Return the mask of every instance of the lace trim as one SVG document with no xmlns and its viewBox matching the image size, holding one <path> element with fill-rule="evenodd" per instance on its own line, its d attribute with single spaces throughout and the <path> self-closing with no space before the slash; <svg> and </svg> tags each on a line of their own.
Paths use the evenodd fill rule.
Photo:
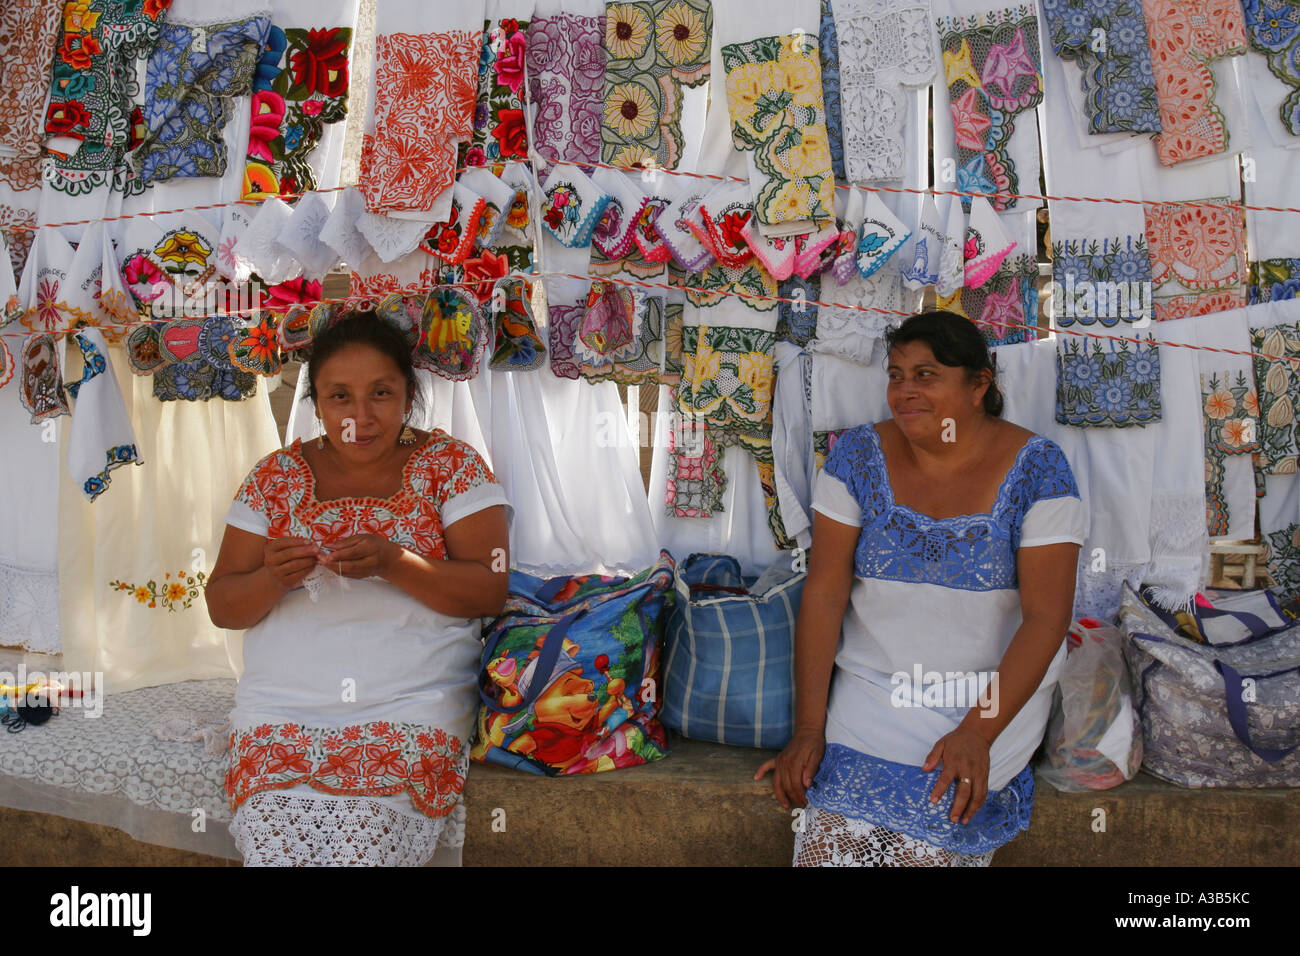
<svg viewBox="0 0 1300 956">
<path fill-rule="evenodd" d="M 10 0 L 0 12 L 0 144 L 22 157 L 36 157 L 42 154 L 41 135 L 45 97 L 49 90 L 49 77 L 58 36 L 63 19 L 63 5 L 42 0 Z"/>
<path fill-rule="evenodd" d="M 821 0 L 820 19 L 818 42 L 827 130 L 834 177 L 841 182 L 846 181 L 845 156 L 843 133 L 844 126 L 839 61 L 839 45 L 835 19 L 830 0 Z"/>
<path fill-rule="evenodd" d="M 824 467 L 828 473 L 842 480 L 861 506 L 864 523 L 855 552 L 855 569 L 858 577 L 935 584 L 958 589 L 984 591 L 1017 587 L 1015 552 L 1019 546 L 1021 522 L 1034 501 L 1079 494 L 1066 458 L 1054 443 L 1036 434 L 1024 444 L 1000 485 L 992 512 L 937 519 L 896 503 L 877 431 L 869 424 L 844 432 Z"/>
<path fill-rule="evenodd" d="M 1043 7 L 1053 48 L 1062 58 L 1075 60 L 1081 68 L 1081 81 L 1090 131 L 1097 134 L 1119 132 L 1161 132 L 1161 124 L 1145 20 L 1141 3 L 1136 0 L 1121 0 L 1102 5 L 1084 0 L 1045 0 Z M 1107 43 L 1101 53 L 1093 49 L 1097 29 L 1102 31 Z"/>
<path fill-rule="evenodd" d="M 1300 323 L 1251 330 L 1254 372 L 1254 378 L 1258 389 L 1256 414 L 1261 451 L 1256 467 L 1264 474 L 1296 474 L 1300 460 L 1300 438 L 1297 434 L 1293 396 L 1300 392 L 1300 373 L 1289 359 L 1300 357 Z"/>
<path fill-rule="evenodd" d="M 1281 81 L 1292 88 L 1279 106 L 1279 114 L 1286 129 L 1294 135 L 1300 135 L 1300 62 L 1296 48 L 1300 41 L 1300 4 L 1289 0 L 1243 0 L 1244 18 L 1251 47 L 1266 56 L 1269 70 Z"/>
<path fill-rule="evenodd" d="M 943 849 L 897 832 L 836 813 L 828 813 L 809 805 L 804 811 L 797 829 L 793 865 L 797 867 L 830 866 L 876 867 L 908 866 L 913 867 L 984 867 L 991 863 L 993 851 L 980 854 L 965 854 Z"/>
<path fill-rule="evenodd" d="M 1113 623 L 1117 617 L 1122 598 L 1123 587 L 1126 582 L 1136 590 L 1141 586 L 1147 564 L 1108 564 L 1105 571 L 1093 571 L 1089 560 L 1080 560 L 1078 569 L 1073 613 L 1076 620 L 1083 617 L 1089 617 Z"/>
<path fill-rule="evenodd" d="M 575 162 L 589 162 L 600 158 L 603 103 L 603 84 L 605 75 L 604 16 L 592 17 L 560 12 L 547 16 L 535 15 L 529 26 L 526 51 L 530 100 L 537 110 L 532 129 L 536 151 L 545 157 Z"/>
<path fill-rule="evenodd" d="M 820 63 L 814 38 L 803 35 L 767 37 L 722 47 L 733 145 L 746 156 L 755 217 L 762 226 L 775 227 L 774 232 L 809 219 L 819 226 L 834 219 L 834 184 L 820 77 Z"/>
<path fill-rule="evenodd" d="M 57 569 L 45 570 L 0 563 L 0 644 L 19 646 L 36 653 L 57 654 L 62 653 L 59 605 L 59 580 Z"/>
<path fill-rule="evenodd" d="M 1247 50 L 1246 25 L 1240 3 L 1203 4 L 1200 0 L 1143 0 L 1150 45 L 1154 53 L 1152 64 L 1163 129 L 1155 138 L 1158 158 L 1164 166 L 1226 151 L 1229 139 L 1225 116 L 1215 101 L 1217 82 L 1209 63 L 1224 56 L 1242 54 Z"/>
<path fill-rule="evenodd" d="M 937 43 L 929 0 L 906 0 L 901 4 L 883 0 L 838 0 L 834 5 L 835 30 L 839 41 L 840 81 L 842 85 L 846 176 L 854 182 L 901 179 L 904 158 L 903 127 L 906 114 L 903 87 L 927 85 L 933 80 L 938 63 Z"/>
<path fill-rule="evenodd" d="M 864 366 L 869 364 L 877 342 L 891 326 L 897 323 L 898 317 L 882 313 L 835 307 L 820 307 L 814 317 L 816 337 L 808 344 L 808 351 L 835 355 Z M 858 303 L 866 307 L 898 310 L 901 304 L 901 291 L 898 276 L 891 270 L 885 270 L 865 279 L 857 276 L 833 296 L 836 300 Z"/>
<path fill-rule="evenodd" d="M 1225 473 L 1224 460 L 1229 455 L 1251 454 L 1260 451 L 1261 447 L 1256 435 L 1255 422 L 1258 410 L 1258 401 L 1254 385 L 1243 370 L 1234 375 L 1226 370 L 1220 379 L 1219 373 L 1201 374 L 1201 382 L 1205 436 L 1207 524 L 1210 537 L 1220 537 L 1229 534 L 1230 519 L 1228 503 L 1224 490 Z"/>
<path fill-rule="evenodd" d="M 1023 4 L 965 17 L 940 17 L 937 21 L 958 154 L 958 189 L 964 192 L 988 194 L 996 212 L 1015 208 L 1021 178 L 1008 151 L 1017 115 L 1040 104 L 1043 94 L 1035 6 Z"/>
<path fill-rule="evenodd" d="M 1151 507 L 1150 534 L 1152 558 L 1143 577 L 1143 584 L 1153 587 L 1157 603 L 1166 608 L 1187 607 L 1206 579 L 1209 561 L 1205 503 L 1204 494 L 1158 494 L 1153 497 Z"/>
<path fill-rule="evenodd" d="M 303 784 L 325 793 L 352 796 L 387 796 L 408 792 L 416 809 L 431 817 L 441 817 L 451 812 L 463 790 L 468 763 L 467 747 L 455 736 L 435 727 L 420 724 L 373 721 L 345 727 L 306 728 L 296 724 L 263 724 L 253 728 L 236 729 L 231 735 L 230 766 L 224 783 L 232 812 L 254 793 L 285 789 Z"/>
<path fill-rule="evenodd" d="M 607 4 L 605 20 L 605 65 L 601 159 L 608 164 L 624 166 L 640 165 L 652 158 L 660 168 L 676 169 L 682 153 L 682 86 L 695 87 L 709 80 L 713 5 L 703 0 L 635 0 Z"/>
<path fill-rule="evenodd" d="M 1028 765 L 1005 788 L 988 794 L 985 803 L 968 824 L 952 823 L 949 816 L 956 784 L 934 805 L 928 796 L 941 775 L 939 769 L 924 773 L 920 768 L 872 757 L 838 744 L 829 744 L 817 775 L 807 795 L 809 805 L 826 812 L 835 813 L 886 828 L 943 849 L 965 854 L 985 853 L 1004 845 L 1029 826 L 1034 796 L 1034 776 Z"/>
<path fill-rule="evenodd" d="M 223 131 L 234 109 L 234 99 L 251 95 L 255 69 L 270 28 L 269 18 L 263 17 L 199 26 L 164 24 L 147 66 L 145 92 L 147 133 L 130 156 L 131 167 L 147 183 L 181 177 L 224 176 L 228 162 Z"/>
<path fill-rule="evenodd" d="M 323 800 L 319 795 L 277 792 L 255 794 L 237 810 L 229 828 L 246 866 L 424 866 L 431 860 L 440 845 L 457 846 L 463 844 L 464 808 L 460 802 L 450 815 L 437 819 L 410 815 L 380 801 L 365 799 Z"/>
<path fill-rule="evenodd" d="M 1060 424 L 1095 427 L 1127 427 L 1145 425 L 1162 419 L 1159 347 L 1154 343 L 1094 339 L 1082 340 L 1063 337 L 1058 343 L 1057 370 L 1056 419 Z"/>
<path fill-rule="evenodd" d="M 1105 327 L 1113 327 L 1121 321 L 1135 322 L 1148 320 L 1153 314 L 1151 298 L 1151 261 L 1144 235 L 1127 235 L 1113 238 L 1060 240 L 1052 244 L 1053 279 L 1061 287 L 1053 298 L 1053 317 L 1057 327 L 1066 328 L 1076 323 L 1090 325 L 1100 322 Z"/>
<path fill-rule="evenodd" d="M 1239 206 L 1228 205 L 1227 200 L 1219 199 L 1224 205 L 1187 206 L 1181 203 L 1154 204 L 1146 207 L 1146 237 L 1149 248 L 1156 320 L 1163 320 L 1210 313 L 1244 304 L 1247 267 L 1244 212 Z"/>
</svg>

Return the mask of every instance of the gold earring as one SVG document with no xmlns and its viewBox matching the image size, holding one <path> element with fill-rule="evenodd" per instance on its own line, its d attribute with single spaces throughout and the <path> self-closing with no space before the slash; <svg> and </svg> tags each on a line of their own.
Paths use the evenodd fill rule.
<svg viewBox="0 0 1300 956">
<path fill-rule="evenodd" d="M 318 437 L 317 442 L 318 449 L 323 451 L 325 447 L 325 435 L 323 423 L 317 416 L 318 425 L 321 427 L 321 433 Z"/>
<path fill-rule="evenodd" d="M 408 446 L 413 444 L 418 440 L 418 436 L 411 428 L 408 423 L 404 423 L 404 427 L 399 437 L 399 443 Z"/>
</svg>

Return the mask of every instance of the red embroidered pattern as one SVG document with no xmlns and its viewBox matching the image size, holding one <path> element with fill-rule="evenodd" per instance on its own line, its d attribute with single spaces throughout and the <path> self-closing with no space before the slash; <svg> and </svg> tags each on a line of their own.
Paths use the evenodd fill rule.
<svg viewBox="0 0 1300 956">
<path fill-rule="evenodd" d="M 42 134 L 45 98 L 49 90 L 49 78 L 64 5 L 50 0 L 8 0 L 0 10 L 0 144 L 22 156 L 39 157 L 42 153 Z"/>
<path fill-rule="evenodd" d="M 1157 321 L 1209 313 L 1244 306 L 1247 265 L 1243 211 L 1238 207 L 1165 203 L 1146 207 L 1146 232 L 1154 289 L 1154 309 Z"/>
<path fill-rule="evenodd" d="M 1163 132 L 1155 137 L 1160 162 L 1165 166 L 1225 151 L 1228 137 L 1223 114 L 1213 101 L 1215 82 L 1209 62 L 1222 56 L 1244 54 L 1247 48 L 1246 27 L 1241 3 L 1236 0 L 1142 0 L 1162 128 Z"/>
<path fill-rule="evenodd" d="M 454 182 L 457 156 L 456 142 L 470 139 L 476 101 L 482 30 L 415 35 L 398 33 L 381 35 L 377 39 L 375 98 L 375 133 L 364 137 L 359 180 L 368 211 L 432 209 L 438 196 Z"/>
<path fill-rule="evenodd" d="M 242 485 L 235 498 L 270 519 L 269 537 L 300 536 L 325 546 L 355 534 L 377 534 L 430 559 L 446 558 L 441 511 L 448 500 L 475 487 L 496 481 L 483 459 L 472 447 L 435 428 L 428 442 L 412 454 L 403 469 L 401 489 L 391 498 L 349 497 L 319 501 L 315 497 L 315 479 L 301 451 L 301 439 L 261 460 Z"/>
<path fill-rule="evenodd" d="M 420 724 L 374 721 L 345 727 L 305 728 L 297 724 L 265 724 L 231 735 L 230 763 L 224 784 L 232 811 L 252 794 L 306 784 L 324 793 L 363 796 L 388 796 L 408 791 L 415 806 L 429 817 L 443 817 L 453 810 L 463 790 L 468 761 L 462 740 L 442 729 Z"/>
</svg>

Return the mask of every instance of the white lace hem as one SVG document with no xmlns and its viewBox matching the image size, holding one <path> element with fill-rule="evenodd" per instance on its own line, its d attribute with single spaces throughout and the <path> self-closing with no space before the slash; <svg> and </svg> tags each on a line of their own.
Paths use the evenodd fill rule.
<svg viewBox="0 0 1300 956">
<path fill-rule="evenodd" d="M 424 866 L 430 863 L 441 846 L 458 848 L 464 845 L 465 809 L 463 801 L 445 818 L 431 818 L 415 810 L 406 794 L 391 799 L 334 795 L 296 788 L 292 790 L 259 792 L 247 798 L 236 811 L 229 828 L 246 866 Z"/>
<path fill-rule="evenodd" d="M 795 842 L 793 865 L 797 867 L 832 866 L 871 867 L 904 866 L 939 867 L 989 867 L 995 851 L 976 854 L 965 854 L 945 849 L 865 821 L 857 820 L 809 806 L 804 811 Z"/>
</svg>

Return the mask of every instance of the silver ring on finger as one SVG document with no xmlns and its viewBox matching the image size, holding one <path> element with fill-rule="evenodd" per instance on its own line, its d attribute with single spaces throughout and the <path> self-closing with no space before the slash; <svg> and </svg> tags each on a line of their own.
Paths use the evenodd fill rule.
<svg viewBox="0 0 1300 956">
<path fill-rule="evenodd" d="M 966 784 L 972 784 L 972 779 L 965 777 L 960 778 L 960 782 Z"/>
</svg>

